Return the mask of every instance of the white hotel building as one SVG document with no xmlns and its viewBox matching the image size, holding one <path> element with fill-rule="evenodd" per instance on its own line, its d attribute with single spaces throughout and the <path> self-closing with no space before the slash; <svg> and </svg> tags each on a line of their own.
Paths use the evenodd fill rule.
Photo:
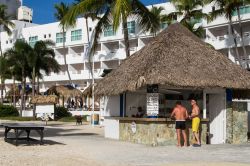
<svg viewBox="0 0 250 166">
<path fill-rule="evenodd" d="M 67 63 L 72 81 L 77 86 L 75 87 L 83 91 L 91 82 L 90 63 L 86 54 L 86 48 L 88 44 L 87 39 L 87 32 L 85 18 L 79 18 L 75 27 L 67 30 L 66 35 L 66 48 L 63 48 L 62 44 L 63 40 L 60 26 L 58 22 L 43 25 L 39 25 L 18 21 L 13 21 L 16 23 L 16 27 L 13 31 L 12 35 L 8 36 L 6 32 L 0 32 L 1 46 L 3 51 L 13 46 L 14 42 L 18 39 L 24 39 L 32 45 L 39 40 L 52 40 L 57 44 L 54 48 L 56 55 L 56 59 L 62 67 L 60 73 L 51 73 L 48 75 L 45 74 L 40 86 L 41 92 L 45 92 L 50 87 L 54 85 L 62 85 L 69 84 L 69 81 L 64 62 L 63 55 L 66 54 Z M 125 57 L 123 33 L 121 26 L 116 33 L 112 30 L 112 26 L 109 28 L 104 30 L 100 37 L 98 47 L 94 56 L 94 73 L 95 79 L 100 79 L 104 69 L 112 69 L 117 67 Z M 232 37 L 228 35 L 228 21 L 222 17 L 221 17 L 208 24 L 205 20 L 201 22 L 206 30 L 206 37 L 205 41 L 213 45 L 218 50 L 222 52 L 233 61 L 235 61 L 233 47 L 234 47 Z M 152 34 L 142 32 L 136 21 L 131 18 L 128 21 L 128 26 L 130 45 L 130 53 L 132 54 L 139 50 L 153 38 Z M 245 6 L 242 10 L 243 29 L 245 38 L 244 39 L 248 54 L 250 54 L 250 6 Z M 168 3 L 157 4 L 153 6 L 162 6 L 166 9 L 163 14 L 169 13 L 175 10 L 172 4 Z M 90 35 L 90 37 L 97 22 L 90 19 L 88 20 Z M 209 5 L 202 9 L 206 12 L 211 12 L 213 7 L 214 6 Z M 7 79 L 6 84 L 7 91 L 10 88 L 12 81 Z M 239 41 L 240 54 L 244 53 L 243 52 Z M 240 28 L 236 25 L 233 25 L 237 31 Z M 237 22 L 237 15 L 232 19 Z M 162 24 L 162 28 L 166 28 L 166 24 Z M 29 85 L 29 80 L 27 80 L 27 81 Z"/>
</svg>

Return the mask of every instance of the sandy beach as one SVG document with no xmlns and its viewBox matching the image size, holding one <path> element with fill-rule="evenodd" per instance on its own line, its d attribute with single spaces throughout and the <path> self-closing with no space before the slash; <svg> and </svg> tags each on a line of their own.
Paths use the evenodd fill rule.
<svg viewBox="0 0 250 166">
<path fill-rule="evenodd" d="M 44 166 L 69 166 L 73 165 L 96 166 L 148 166 L 231 166 L 245 166 L 250 165 L 250 161 L 249 157 L 250 153 L 250 145 L 245 145 L 231 146 L 233 145 L 204 146 L 201 148 L 195 148 L 191 147 L 187 148 L 178 148 L 174 146 L 154 147 L 117 141 L 113 140 L 105 139 L 103 135 L 104 129 L 100 127 L 94 127 L 87 125 L 83 125 L 77 126 L 73 123 L 57 123 L 51 122 L 45 129 L 45 145 L 39 145 L 39 142 L 35 142 L 28 146 L 24 141 L 17 147 L 13 144 L 4 142 L 3 136 L 4 132 L 3 128 L 0 128 L 0 166 L 12 166 L 16 165 L 25 166 L 31 165 Z M 37 137 L 36 133 L 34 133 L 30 136 Z"/>
</svg>

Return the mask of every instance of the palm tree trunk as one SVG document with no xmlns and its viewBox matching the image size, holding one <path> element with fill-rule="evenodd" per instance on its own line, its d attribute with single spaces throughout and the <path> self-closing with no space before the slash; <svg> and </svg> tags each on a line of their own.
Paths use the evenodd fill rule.
<svg viewBox="0 0 250 166">
<path fill-rule="evenodd" d="M 40 92 L 39 85 L 40 83 L 38 75 L 37 77 L 37 84 L 36 93 L 38 96 Z"/>
<path fill-rule="evenodd" d="M 16 107 L 16 99 L 15 88 L 16 90 L 15 81 L 15 76 L 13 76 L 13 106 Z"/>
<path fill-rule="evenodd" d="M 249 69 L 249 65 L 248 60 L 249 58 L 247 54 L 245 45 L 244 41 L 243 34 L 242 24 L 240 16 L 240 10 L 238 6 L 237 8 L 237 12 L 238 18 L 240 29 L 240 33 L 242 44 L 242 46 L 243 50 L 246 63 L 247 69 Z"/>
<path fill-rule="evenodd" d="M 35 95 L 35 77 L 36 79 L 35 67 L 33 67 L 32 76 L 32 97 L 36 96 Z M 33 118 L 35 118 L 36 106 L 36 104 L 33 104 Z"/>
<path fill-rule="evenodd" d="M 25 98 L 24 100 L 25 88 L 25 80 L 26 82 L 24 67 L 22 70 L 22 83 L 21 98 L 21 105 L 20 116 L 22 116 L 22 112 L 24 108 L 24 104 L 25 100 L 24 102 Z"/>
<path fill-rule="evenodd" d="M 4 85 L 4 80 L 1 76 L 1 102 L 3 105 L 3 99 Z"/>
<path fill-rule="evenodd" d="M 66 59 L 66 54 L 62 55 L 64 56 L 64 62 L 66 69 L 67 74 L 69 79 L 69 84 L 72 85 L 72 82 L 68 67 L 68 65 Z M 63 26 L 62 30 L 63 28 L 63 49 L 65 49 L 65 39 L 64 41 L 65 35 L 65 27 Z"/>
<path fill-rule="evenodd" d="M 130 55 L 129 40 L 128 30 L 127 25 L 127 20 L 123 15 L 122 18 L 122 22 L 124 37 L 124 41 L 125 47 L 126 57 L 129 57 Z"/>
<path fill-rule="evenodd" d="M 232 24 L 232 20 L 230 18 L 229 21 L 230 30 L 229 34 L 230 32 L 233 37 L 234 42 L 235 46 L 236 56 L 239 62 L 240 66 L 242 66 L 242 61 L 239 55 L 237 44 L 237 42 L 236 38 L 234 34 L 235 34 L 233 28 Z"/>
</svg>

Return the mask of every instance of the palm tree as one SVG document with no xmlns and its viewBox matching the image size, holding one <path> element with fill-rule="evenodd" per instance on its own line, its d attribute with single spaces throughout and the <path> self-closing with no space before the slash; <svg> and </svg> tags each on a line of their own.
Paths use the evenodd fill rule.
<svg viewBox="0 0 250 166">
<path fill-rule="evenodd" d="M 196 35 L 200 37 L 201 36 L 203 36 L 204 29 L 200 26 L 199 25 L 196 29 L 195 26 L 199 21 L 199 20 L 204 19 L 202 18 L 208 19 L 208 15 L 205 13 L 203 13 L 202 8 L 204 4 L 203 0 L 171 0 L 176 9 L 176 11 L 172 12 L 167 15 L 168 21 L 170 23 L 174 22 L 177 17 L 180 18 L 179 22 L 186 27 L 192 32 Z"/>
<path fill-rule="evenodd" d="M 158 7 L 152 6 L 152 9 L 151 7 L 150 11 L 155 17 L 157 21 L 159 26 L 158 27 L 154 26 L 152 26 L 149 30 L 149 32 L 154 34 L 155 37 L 156 35 L 156 33 L 160 31 L 159 30 L 163 27 L 160 26 L 165 23 L 167 24 L 168 20 L 168 19 L 167 15 L 163 14 L 162 15 L 162 11 L 164 11 L 164 8 L 162 7 Z"/>
<path fill-rule="evenodd" d="M 66 39 L 65 35 L 66 33 L 66 26 L 64 22 L 63 23 L 63 19 L 68 12 L 70 7 L 64 3 L 62 2 L 59 4 L 55 4 L 55 7 L 56 11 L 55 16 L 58 21 L 60 21 L 60 22 L 59 26 L 60 25 L 62 29 L 63 44 L 63 48 L 65 49 L 65 45 Z M 72 86 L 72 82 L 68 67 L 68 65 L 66 59 L 66 54 L 62 55 L 64 56 L 64 62 L 66 69 L 69 80 L 69 82 Z"/>
<path fill-rule="evenodd" d="M 22 117 L 22 110 L 25 109 L 25 101 L 26 83 L 26 79 L 28 76 L 31 77 L 32 69 L 29 67 L 28 62 L 28 58 L 33 55 L 33 50 L 31 46 L 25 41 L 21 40 L 17 40 L 14 45 L 13 48 L 9 49 L 6 51 L 6 55 L 8 55 L 8 60 L 15 63 L 15 67 L 19 69 L 21 73 L 21 82 L 22 86 L 21 95 L 21 109 L 20 114 Z"/>
<path fill-rule="evenodd" d="M 1 27 L 0 31 L 2 30 L 6 31 L 8 35 L 11 35 L 12 33 L 11 28 L 15 27 L 14 26 L 14 23 L 10 21 L 11 17 L 9 15 L 8 16 L 6 11 L 7 7 L 5 5 L 1 4 L 0 5 L 0 27 Z M 3 94 L 4 82 L 6 81 L 2 80 L 5 76 L 3 75 L 5 75 L 3 71 L 5 69 L 3 65 L 6 65 L 4 59 L 2 59 L 1 62 L 0 66 L 2 71 L 0 76 L 1 82 L 1 102 L 3 102 Z M 1 38 L 0 41 L 0 56 L 4 55 L 3 54 L 2 51 L 1 42 Z"/>
<path fill-rule="evenodd" d="M 5 56 L 0 56 L 0 71 L 1 87 L 1 103 L 3 103 L 3 92 L 5 87 L 4 84 L 5 80 L 11 78 L 11 74 L 10 76 L 11 73 L 9 71 L 9 66 L 8 61 Z"/>
<path fill-rule="evenodd" d="M 35 81 L 37 76 L 39 78 L 37 79 L 38 81 L 40 76 L 41 78 L 42 74 L 39 72 L 42 70 L 48 75 L 51 71 L 55 72 L 59 72 L 60 67 L 58 63 L 55 59 L 55 55 L 54 50 L 50 47 L 54 46 L 54 42 L 50 41 L 51 40 L 48 40 L 44 41 L 40 41 L 36 42 L 33 49 L 33 53 L 28 57 L 28 63 L 29 65 L 32 69 L 32 78 L 31 76 L 32 82 L 32 97 L 36 96 L 35 95 L 35 86 L 36 82 Z M 35 104 L 33 107 L 33 115 L 35 118 Z"/>
<path fill-rule="evenodd" d="M 6 31 L 8 35 L 11 35 L 12 33 L 11 28 L 14 28 L 15 26 L 15 24 L 14 23 L 10 21 L 11 17 L 12 16 L 7 15 L 6 9 L 7 9 L 6 5 L 0 4 L 0 24 L 1 30 L 2 30 Z M 2 55 L 2 50 L 1 45 L 0 43 L 0 47 L 1 57 Z"/>
<path fill-rule="evenodd" d="M 240 9 L 242 6 L 250 4 L 250 0 L 235 0 L 232 2 L 232 6 L 235 6 L 237 13 L 238 19 L 240 30 L 240 34 L 242 45 L 243 50 L 245 59 L 246 61 L 246 66 L 248 70 L 249 68 L 249 61 L 248 63 L 249 55 L 248 57 L 244 41 L 243 32 L 242 22 L 241 18 Z"/>
<path fill-rule="evenodd" d="M 239 62 L 240 66 L 244 67 L 243 66 L 243 62 L 242 59 L 239 54 L 236 37 L 233 25 L 232 18 L 234 13 L 237 9 L 237 7 L 239 7 L 238 3 L 234 3 L 238 1 L 239 0 L 206 0 L 205 3 L 214 3 L 214 6 L 219 6 L 220 8 L 210 13 L 211 19 L 212 20 L 220 16 L 224 16 L 228 19 L 229 23 L 229 34 L 233 36 L 234 43 L 235 47 L 236 56 Z M 242 37 L 243 46 L 243 50 L 245 50 L 243 39 Z M 244 55 L 246 52 L 247 51 L 244 51 Z M 239 12 L 238 14 L 240 14 Z"/>
<path fill-rule="evenodd" d="M 86 13 L 94 13 L 99 16 L 99 20 L 95 28 L 94 40 L 93 41 L 93 46 L 91 46 L 91 54 L 93 54 L 97 46 L 98 39 L 103 30 L 113 24 L 114 31 L 117 31 L 120 24 L 122 25 L 124 37 L 125 48 L 126 56 L 130 56 L 129 46 L 129 42 L 127 22 L 127 18 L 132 15 L 136 17 L 139 24 L 144 31 L 148 30 L 153 26 L 159 26 L 153 14 L 138 0 L 82 0 L 77 3 L 73 5 L 73 6 L 63 20 L 66 25 L 72 25 L 72 23 L 77 17 L 82 15 Z"/>
</svg>

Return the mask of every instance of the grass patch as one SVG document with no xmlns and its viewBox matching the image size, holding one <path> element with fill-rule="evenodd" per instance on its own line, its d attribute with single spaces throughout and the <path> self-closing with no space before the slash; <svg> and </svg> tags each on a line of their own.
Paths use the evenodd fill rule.
<svg viewBox="0 0 250 166">
<path fill-rule="evenodd" d="M 75 122 L 76 121 L 75 117 L 64 117 L 59 119 L 56 121 L 65 122 Z"/>
<path fill-rule="evenodd" d="M 0 117 L 0 120 L 6 120 L 19 121 L 37 121 L 32 117 Z"/>
<path fill-rule="evenodd" d="M 64 122 L 76 122 L 76 119 L 73 115 L 72 117 L 64 117 L 57 120 L 57 121 Z M 82 121 L 85 122 L 87 121 L 87 116 L 85 115 L 83 116 L 82 117 Z"/>
</svg>

